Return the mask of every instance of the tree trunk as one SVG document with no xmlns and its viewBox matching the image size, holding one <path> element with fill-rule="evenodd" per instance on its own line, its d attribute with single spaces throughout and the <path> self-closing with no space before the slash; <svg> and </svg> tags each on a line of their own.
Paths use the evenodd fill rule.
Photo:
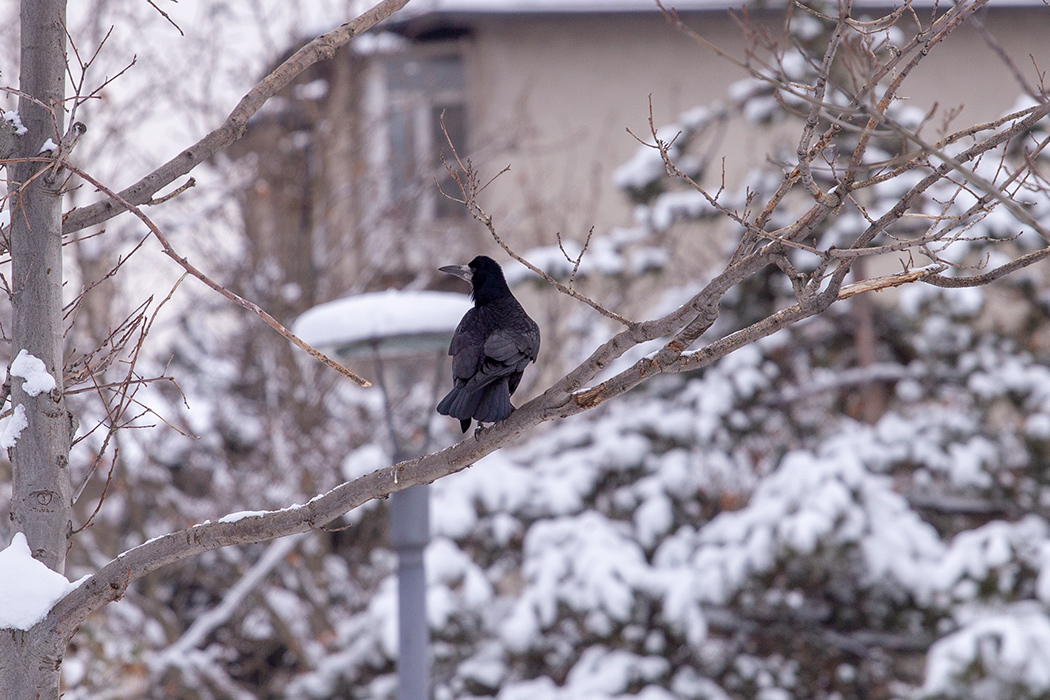
<svg viewBox="0 0 1050 700">
<path fill-rule="evenodd" d="M 61 177 L 40 162 L 10 163 L 8 170 L 11 211 L 10 241 L 12 261 L 11 286 L 13 311 L 12 356 L 23 350 L 41 360 L 58 385 L 54 390 L 32 396 L 24 391 L 22 379 L 12 377 L 11 406 L 23 408 L 28 423 L 9 452 L 13 467 L 13 494 L 11 510 L 14 531 L 24 532 L 34 556 L 49 567 L 62 573 L 71 529 L 71 490 L 67 466 L 70 443 L 70 421 L 62 394 L 62 342 Z M 28 132 L 17 138 L 16 157 L 33 158 L 49 138 L 58 143 L 63 132 L 66 58 L 65 0 L 21 0 L 21 49 L 19 114 Z M 57 699 L 59 695 L 59 667 L 64 644 L 53 630 L 40 625 L 28 631 L 0 630 L 0 687 L 5 700 Z"/>
<path fill-rule="evenodd" d="M 71 427 L 62 396 L 62 340 L 61 297 L 62 285 L 60 181 L 50 170 L 32 179 L 45 165 L 40 162 L 22 162 L 10 165 L 10 190 L 23 189 L 12 198 L 11 233 L 13 312 L 13 355 L 23 349 L 44 362 L 47 371 L 57 380 L 56 390 L 29 397 L 18 378 L 12 378 L 12 406 L 24 406 L 28 423 L 11 451 L 14 473 L 12 516 L 15 531 L 24 532 L 35 557 L 53 569 L 62 573 L 70 528 L 71 493 L 67 467 Z M 49 138 L 57 142 L 62 129 L 65 74 L 65 0 L 23 0 L 21 12 L 21 60 L 19 113 L 28 131 L 20 140 L 18 151 L 22 157 L 33 158 Z M 32 98 L 54 108 L 53 112 L 34 102 Z"/>
<path fill-rule="evenodd" d="M 28 631 L 6 629 L 0 630 L 0 692 L 5 700 L 59 700 L 60 666 L 65 645 L 52 630 L 35 629 Z"/>
</svg>

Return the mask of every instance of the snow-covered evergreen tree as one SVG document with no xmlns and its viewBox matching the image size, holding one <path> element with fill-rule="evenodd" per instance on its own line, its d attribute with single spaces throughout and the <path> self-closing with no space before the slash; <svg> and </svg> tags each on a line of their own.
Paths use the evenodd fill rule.
<svg viewBox="0 0 1050 700">
<path fill-rule="evenodd" d="M 911 286 L 872 301 L 861 295 L 738 351 L 706 369 L 655 379 L 617 401 L 554 425 L 434 485 L 433 541 L 427 554 L 436 700 L 494 697 L 504 700 L 923 698 L 1037 698 L 1050 696 L 1050 380 L 1046 290 L 1041 276 L 1025 272 L 977 290 Z M 70 699 L 164 697 L 309 699 L 394 697 L 396 606 L 393 556 L 384 544 L 385 504 L 375 500 L 349 514 L 341 530 L 210 552 L 188 564 L 151 575 L 78 634 L 63 667 Z M 247 329 L 227 311 L 203 301 L 168 338 L 169 354 L 148 374 L 175 373 L 180 386 L 146 386 L 140 398 L 183 433 L 127 431 L 121 435 L 121 470 L 71 570 L 74 576 L 145 540 L 229 510 L 280 508 L 388 464 L 378 396 L 329 384 L 294 361 L 283 340 Z M 638 206 L 631 226 L 594 234 L 578 274 L 597 290 L 612 287 L 646 319 L 690 295 L 713 273 L 690 255 L 698 234 L 728 257 L 742 236 L 724 214 L 770 198 L 782 181 L 777 159 L 713 199 L 671 176 L 661 150 L 643 146 L 615 179 Z M 713 135 L 728 119 L 767 129 L 810 104 L 795 86 L 813 83 L 834 22 L 799 9 L 790 22 L 790 38 L 756 76 L 737 85 L 723 100 L 688 111 L 656 134 L 682 175 L 720 186 Z M 822 260 L 801 244 L 727 296 L 708 338 L 721 337 L 795 301 L 789 275 L 812 272 Z M 1040 242 L 992 207 L 970 220 L 947 252 L 934 240 L 926 251 L 952 275 L 996 265 L 1003 250 L 1033 250 Z M 919 168 L 867 188 L 814 236 L 823 251 L 886 210 L 925 172 Z M 305 308 L 271 259 L 252 259 L 231 272 L 234 287 L 290 315 Z M 919 236 L 932 220 L 966 213 L 976 199 L 947 180 L 923 193 L 925 218 L 895 232 Z M 610 332 L 582 305 L 559 318 L 569 367 Z M 906 154 L 898 135 L 884 130 L 868 150 L 868 178 L 898 168 Z M 558 278 L 573 272 L 555 246 L 524 255 Z M 892 28 L 859 36 L 874 56 L 890 56 L 901 36 Z M 1026 153 L 990 151 L 974 168 L 993 180 L 1002 165 Z M 918 129 L 927 115 L 894 104 L 895 123 Z M 838 75 L 825 100 L 847 103 L 849 76 Z M 1031 215 L 1050 222 L 1045 190 L 1032 193 Z M 849 153 L 859 137 L 846 129 L 827 148 Z M 804 204 L 789 202 L 768 223 L 787 225 Z M 899 255 L 885 238 L 867 272 Z M 837 174 L 830 168 L 812 173 L 825 192 L 835 187 Z M 1032 145 L 1046 138 L 1045 118 L 1031 133 Z M 83 441 L 84 461 L 101 437 Z M 781 144 L 789 164 L 795 142 Z"/>
<path fill-rule="evenodd" d="M 1033 272 L 980 290 L 913 286 L 871 304 L 862 296 L 740 351 L 695 375 L 660 378 L 608 408 L 561 423 L 520 447 L 498 453 L 435 485 L 435 541 L 429 553 L 437 698 L 497 697 L 503 700 L 661 698 L 1041 698 L 1050 693 L 1050 530 L 1045 462 L 1050 434 L 1046 293 L 1040 276 Z M 636 226 L 590 242 L 579 275 L 645 284 L 625 270 L 675 277 L 683 264 L 675 231 L 724 218 L 708 197 L 667 176 L 661 152 L 643 146 L 616 179 L 638 203 Z M 690 111 L 658 132 L 679 170 L 699 181 L 706 169 L 703 146 L 712 126 L 732 117 L 765 126 L 807 102 L 774 86 L 812 83 L 817 63 L 805 49 L 827 43 L 830 25 L 803 13 L 791 24 L 796 46 L 775 56 L 766 75 L 739 84 L 724 102 Z M 297 677 L 285 696 L 322 698 L 343 692 L 391 698 L 394 579 L 386 579 L 365 614 L 373 623 L 354 625 L 331 652 L 339 660 Z M 1040 240 L 1010 227 L 994 208 L 971 223 L 948 257 L 938 246 L 926 252 L 956 275 L 996 263 L 1004 246 L 1036 249 Z M 732 292 L 711 335 L 718 338 L 791 301 L 793 289 L 780 270 L 772 269 Z M 903 182 L 888 179 L 816 234 L 823 248 L 893 205 Z M 731 211 L 768 198 L 781 181 L 776 171 L 759 170 L 717 203 Z M 924 195 L 930 217 L 960 214 L 973 204 L 948 181 Z M 574 266 L 555 247 L 524 254 L 552 274 L 568 276 Z M 889 162 L 900 157 L 900 141 L 892 132 L 879 139 L 870 152 Z M 866 37 L 872 53 L 891 52 L 897 36 L 891 31 Z M 801 247 L 788 253 L 795 270 L 811 271 L 819 260 Z M 911 107 L 892 107 L 897 121 L 917 129 L 925 116 Z M 993 177 L 1002 153 L 985 158 L 976 169 Z M 846 131 L 830 149 L 852 150 L 858 136 Z M 815 174 L 823 188 L 834 187 L 836 174 L 831 169 Z M 1050 206 L 1037 196 L 1032 209 L 1045 222 Z M 1041 143 L 1047 129 L 1040 125 L 1029 143 Z"/>
</svg>

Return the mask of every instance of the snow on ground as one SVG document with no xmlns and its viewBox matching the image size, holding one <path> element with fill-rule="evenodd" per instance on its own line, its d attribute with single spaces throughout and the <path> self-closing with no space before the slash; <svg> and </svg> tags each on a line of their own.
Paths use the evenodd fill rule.
<svg viewBox="0 0 1050 700">
<path fill-rule="evenodd" d="M 10 545 L 0 552 L 0 629 L 28 630 L 43 619 L 55 603 L 70 591 L 70 582 L 62 575 L 50 569 L 38 560 L 34 559 L 24 534 L 20 532 L 14 534 Z"/>
</svg>

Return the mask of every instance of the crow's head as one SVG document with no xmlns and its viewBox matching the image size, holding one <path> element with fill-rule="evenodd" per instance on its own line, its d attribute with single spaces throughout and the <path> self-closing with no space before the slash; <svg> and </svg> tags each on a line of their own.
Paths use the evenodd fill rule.
<svg viewBox="0 0 1050 700">
<path fill-rule="evenodd" d="M 510 290 L 506 282 L 501 268 L 497 262 L 486 256 L 477 256 L 468 265 L 452 265 L 439 268 L 440 271 L 457 276 L 471 283 L 472 287 L 472 296 L 477 306 L 511 294 Z"/>
</svg>

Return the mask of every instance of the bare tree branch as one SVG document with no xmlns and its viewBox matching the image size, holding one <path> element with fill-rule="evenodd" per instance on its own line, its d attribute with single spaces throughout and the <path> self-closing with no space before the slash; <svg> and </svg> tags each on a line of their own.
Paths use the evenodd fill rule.
<svg viewBox="0 0 1050 700">
<path fill-rule="evenodd" d="M 200 280 L 209 287 L 240 306 L 254 313 L 278 333 L 322 363 L 334 369 L 363 387 L 370 387 L 371 383 L 314 348 L 289 330 L 258 305 L 240 296 L 214 281 L 176 252 L 166 237 L 160 230 L 141 210 L 138 206 L 124 200 L 122 196 L 110 190 L 78 167 L 69 165 L 70 169 L 85 180 L 109 196 L 127 210 L 131 212 L 145 224 L 161 244 L 164 253 L 185 269 L 187 273 Z"/>
<path fill-rule="evenodd" d="M 409 0 L 383 0 L 370 10 L 332 31 L 315 38 L 297 51 L 248 92 L 228 116 L 222 125 L 160 167 L 119 193 L 122 200 L 135 206 L 147 203 L 154 194 L 242 136 L 249 120 L 267 100 L 291 82 L 293 78 L 314 63 L 331 58 L 337 49 L 406 5 Z M 109 197 L 99 202 L 67 212 L 64 217 L 62 234 L 66 235 L 103 222 L 126 210 L 126 206 L 114 197 Z"/>
<path fill-rule="evenodd" d="M 461 201 L 506 252 L 545 278 L 553 287 L 625 326 L 548 389 L 502 421 L 446 449 L 386 467 L 338 486 L 304 504 L 264 513 L 236 514 L 159 537 L 122 553 L 61 600 L 35 629 L 52 636 L 57 649 L 93 611 L 123 596 L 130 583 L 166 565 L 216 548 L 288 536 L 319 528 L 368 501 L 463 470 L 542 422 L 584 413 L 656 376 L 705 368 L 738 349 L 826 311 L 837 302 L 870 292 L 923 282 L 939 286 L 984 285 L 1050 256 L 1050 246 L 1021 256 L 986 273 L 957 278 L 943 276 L 950 264 L 937 258 L 946 246 L 965 239 L 974 223 L 998 205 L 1026 225 L 1041 225 L 1014 200 L 1020 188 L 1039 178 L 1031 158 L 1011 171 L 1002 155 L 992 180 L 977 176 L 981 158 L 995 159 L 995 149 L 1024 134 L 1050 111 L 1045 105 L 957 132 L 933 144 L 887 115 L 902 80 L 931 48 L 946 37 L 987 0 L 954 5 L 884 63 L 872 63 L 872 72 L 843 109 L 824 95 L 835 86 L 830 69 L 845 44 L 840 37 L 848 28 L 869 29 L 843 13 L 835 19 L 837 37 L 826 50 L 811 87 L 798 87 L 740 61 L 751 73 L 809 106 L 796 151 L 797 159 L 752 219 L 750 195 L 742 213 L 726 207 L 676 167 L 669 144 L 652 135 L 669 172 L 704 194 L 719 213 L 742 227 L 741 243 L 724 268 L 687 302 L 662 317 L 640 322 L 629 320 L 548 276 L 510 249 L 476 198 L 483 189 L 471 164 L 456 158 L 460 171 L 448 170 L 461 188 Z M 69 166 L 108 197 L 103 202 L 68 215 L 67 232 L 100 222 L 128 209 L 150 228 L 168 254 L 188 272 L 242 306 L 267 319 L 263 310 L 222 288 L 179 255 L 140 209 L 159 189 L 238 136 L 248 116 L 290 79 L 286 63 L 245 97 L 226 123 L 192 149 L 122 193 L 113 193 L 81 171 Z M 791 280 L 795 303 L 770 313 L 747 326 L 704 343 L 701 338 L 713 327 L 726 293 L 773 265 Z M 881 215 L 865 211 L 853 193 L 884 181 L 882 174 L 856 179 L 873 171 L 863 160 L 871 141 L 895 133 L 909 144 L 903 161 L 886 163 L 887 173 L 920 172 Z M 910 258 L 901 273 L 845 284 L 859 256 L 903 252 L 934 262 L 917 270 Z M 839 248 L 819 241 L 830 219 L 852 201 L 862 215 Z M 641 343 L 660 340 L 661 348 L 592 385 L 613 363 Z M 839 160 L 823 153 L 845 127 L 860 131 L 856 146 Z M 765 229 L 786 207 L 791 191 L 797 192 L 806 209 L 773 232 Z M 866 641 L 828 631 L 828 643 L 861 654 Z M 333 39 L 316 45 L 294 64 L 304 67 L 335 45 Z M 210 628 L 204 623 L 175 646 L 183 651 L 198 644 Z M 793 251 L 816 256 L 816 266 L 804 273 L 787 255 Z M 944 148 L 964 137 L 975 137 L 974 145 L 949 157 Z M 881 20 L 881 27 L 903 17 L 903 8 Z M 919 206 L 935 194 L 941 199 L 926 211 Z M 230 603 L 217 609 L 224 614 L 240 599 L 231 592 Z M 217 675 L 210 681 L 220 685 L 231 681 Z M 397 2 L 376 7 L 392 12 Z M 943 183 L 948 194 L 931 188 Z M 883 79 L 890 84 L 877 95 Z M 970 195 L 978 201 L 965 207 Z"/>
<path fill-rule="evenodd" d="M 561 293 L 583 302 L 603 315 L 629 327 L 634 323 L 625 317 L 606 308 L 601 304 L 577 291 L 570 285 L 563 284 L 516 252 L 503 240 L 493 223 L 492 218 L 478 203 L 477 196 L 497 178 L 510 168 L 505 168 L 483 185 L 479 185 L 477 171 L 469 159 L 464 161 L 458 153 L 442 121 L 441 126 L 459 169 L 455 169 L 447 162 L 443 161 L 446 170 L 461 192 L 461 199 L 441 192 L 448 198 L 464 205 L 475 220 L 486 226 L 496 243 L 510 256 L 541 277 Z M 574 278 L 583 254 L 582 251 L 573 272 Z M 590 235 L 586 241 L 589 246 Z"/>
</svg>

